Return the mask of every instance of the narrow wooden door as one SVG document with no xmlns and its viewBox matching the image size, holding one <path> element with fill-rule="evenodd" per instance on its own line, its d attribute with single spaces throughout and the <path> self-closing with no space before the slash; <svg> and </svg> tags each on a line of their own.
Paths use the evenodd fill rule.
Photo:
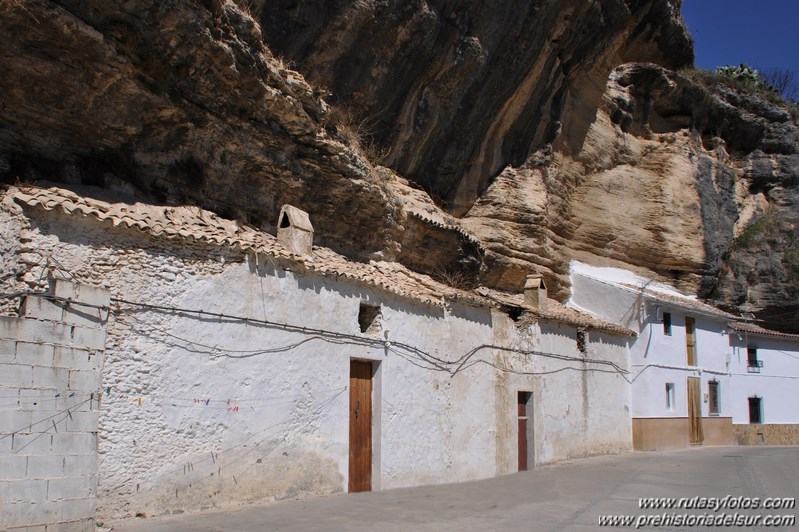
<svg viewBox="0 0 799 532">
<path fill-rule="evenodd" d="M 518 392 L 517 399 L 518 425 L 518 471 L 528 471 L 528 442 L 527 438 L 529 417 L 528 416 L 527 407 L 530 397 L 530 392 Z"/>
<path fill-rule="evenodd" d="M 701 382 L 699 378 L 693 377 L 688 377 L 688 401 L 689 431 L 689 441 L 693 444 L 703 443 L 703 432 L 701 412 Z"/>
<path fill-rule="evenodd" d="M 690 366 L 697 366 L 695 325 L 695 319 L 691 317 L 686 317 L 685 320 L 686 347 L 687 351 L 687 364 Z"/>
<path fill-rule="evenodd" d="M 750 423 L 761 423 L 762 421 L 761 412 L 762 414 L 761 405 L 761 398 L 755 397 L 748 397 L 749 411 L 749 415 Z"/>
<path fill-rule="evenodd" d="M 372 364 L 368 362 L 356 361 L 351 361 L 350 370 L 350 413 L 349 441 L 350 445 L 349 462 L 349 492 L 371 491 L 372 451 Z"/>
</svg>

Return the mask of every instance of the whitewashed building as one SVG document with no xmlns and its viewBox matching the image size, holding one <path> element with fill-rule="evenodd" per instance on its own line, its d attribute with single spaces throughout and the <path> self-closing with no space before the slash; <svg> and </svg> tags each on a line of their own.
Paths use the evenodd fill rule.
<svg viewBox="0 0 799 532">
<path fill-rule="evenodd" d="M 733 425 L 736 441 L 741 444 L 799 445 L 799 412 L 796 407 L 799 402 L 799 336 L 768 330 L 751 323 L 737 322 L 730 324 L 730 340 L 732 348 L 731 371 L 732 386 L 730 401 Z"/>
<path fill-rule="evenodd" d="M 686 447 L 692 444 L 718 445 L 732 443 L 733 398 L 729 367 L 731 354 L 728 322 L 735 317 L 671 288 L 617 268 L 600 268 L 577 262 L 571 262 L 572 295 L 568 305 L 629 328 L 638 333 L 630 349 L 631 380 L 633 401 L 632 421 L 633 447 L 638 450 L 656 450 Z"/>
<path fill-rule="evenodd" d="M 100 457 L 84 482 L 94 482 L 98 515 L 106 522 L 139 514 L 148 516 L 308 494 L 381 489 L 491 477 L 570 457 L 626 451 L 631 448 L 631 401 L 627 350 L 633 334 L 628 328 L 583 314 L 547 298 L 543 280 L 531 280 L 527 297 L 481 289 L 467 294 L 391 262 L 354 262 L 312 243 L 313 224 L 301 210 L 284 208 L 276 237 L 194 207 L 168 207 L 95 199 L 58 188 L 8 189 L 0 204 L 0 226 L 15 245 L 1 247 L 6 292 L 33 291 L 41 312 L 26 304 L 25 324 L 46 324 L 65 315 L 47 313 L 48 304 L 68 306 L 75 302 L 48 290 L 48 276 L 68 280 L 69 286 L 91 285 L 107 292 L 110 301 L 97 307 L 107 315 L 100 387 L 91 393 L 99 420 L 89 453 Z M 26 362 L 13 353 L 2 353 L 0 372 L 12 367 L 24 376 L 42 365 L 71 376 L 65 360 Z M 32 383 L 0 381 L 2 394 L 23 396 Z M 13 434 L 30 436 L 25 430 L 56 431 L 62 426 L 13 427 Z M 44 460 L 61 451 L 44 445 L 29 460 Z M 18 504 L 38 502 L 33 492 L 21 492 Z M 28 525 L 52 524 L 54 517 L 45 513 Z M 7 298 L 2 307 L 7 314 L 16 310 Z M 11 351 L 18 342 L 11 338 L 1 345 Z M 63 389 L 46 392 L 70 394 L 68 377 Z M 11 400 L 5 409 L 21 408 Z"/>
</svg>

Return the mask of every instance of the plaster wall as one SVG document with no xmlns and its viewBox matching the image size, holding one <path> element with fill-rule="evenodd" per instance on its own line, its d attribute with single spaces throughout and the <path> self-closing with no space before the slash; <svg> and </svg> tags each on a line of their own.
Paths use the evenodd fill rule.
<svg viewBox="0 0 799 532">
<path fill-rule="evenodd" d="M 556 323 L 516 323 L 498 311 L 452 304 L 444 308 L 427 306 L 351 282 L 293 270 L 292 265 L 190 241 L 175 243 L 126 229 L 105 227 L 91 220 L 5 204 L 4 219 L 19 234 L 20 247 L 3 257 L 18 281 L 33 289 L 52 259 L 80 281 L 107 287 L 116 298 L 109 324 L 100 421 L 98 511 L 101 520 L 235 505 L 308 493 L 328 493 L 346 490 L 348 478 L 348 383 L 350 359 L 375 361 L 373 488 L 381 489 L 488 477 L 516 470 L 516 392 L 521 389 L 534 392 L 534 463 L 630 449 L 630 388 L 616 370 L 588 362 L 593 359 L 609 360 L 627 370 L 627 341 L 589 331 L 587 355 L 578 352 L 574 327 Z M 362 334 L 357 315 L 362 302 L 381 306 L 377 322 Z M 529 351 L 587 359 L 574 361 L 517 353 Z M 296 324 L 313 330 L 287 329 L 274 324 Z M 318 329 L 342 335 L 319 334 Z"/>
<path fill-rule="evenodd" d="M 776 338 L 763 335 L 753 335 L 733 333 L 729 336 L 732 351 L 731 362 L 731 370 L 733 385 L 731 397 L 731 410 L 734 424 L 749 424 L 749 397 L 756 396 L 762 398 L 762 423 L 767 424 L 799 424 L 799 414 L 796 409 L 796 405 L 799 400 L 799 341 L 795 340 Z M 758 372 L 751 372 L 747 360 L 747 346 L 757 347 L 758 360 L 762 361 L 763 365 Z"/>
<path fill-rule="evenodd" d="M 687 377 L 701 378 L 701 416 L 710 416 L 708 400 L 708 382 L 715 379 L 719 384 L 719 417 L 731 416 L 732 406 L 731 385 L 728 366 L 731 354 L 726 322 L 723 318 L 713 318 L 667 303 L 650 301 L 631 291 L 573 271 L 572 276 L 573 289 L 570 305 L 631 328 L 639 333 L 632 343 L 630 350 L 633 407 L 632 412 L 633 418 L 660 418 L 683 417 L 688 416 Z M 686 343 L 686 316 L 695 318 L 696 366 L 688 365 Z M 666 403 L 666 383 L 674 383 L 675 401 L 670 409 Z M 668 335 L 664 329 L 662 317 L 664 312 L 671 313 L 671 329 Z"/>
<path fill-rule="evenodd" d="M 591 363 L 592 360 L 605 360 L 615 363 L 623 372 L 628 369 L 626 339 L 610 337 L 596 332 L 588 332 L 587 354 L 578 352 L 575 328 L 558 323 L 542 321 L 532 327 L 532 337 L 540 340 L 539 351 L 571 356 L 582 360 L 568 363 L 547 358 L 536 361 L 535 370 L 540 373 L 540 394 L 537 398 L 540 406 L 535 424 L 539 450 L 539 464 L 584 455 L 627 450 L 631 448 L 630 403 L 629 386 L 622 375 L 611 366 Z"/>
<path fill-rule="evenodd" d="M 664 311 L 671 313 L 672 320 L 671 335 L 665 334 L 662 321 L 656 319 L 657 311 L 655 305 L 647 305 L 647 316 L 640 334 L 631 349 L 631 361 L 634 379 L 632 386 L 634 400 L 633 417 L 679 417 L 688 415 L 687 377 L 697 377 L 701 379 L 701 416 L 711 416 L 707 397 L 710 380 L 718 382 L 719 398 L 719 413 L 714 415 L 730 417 L 732 408 L 731 385 L 727 364 L 730 354 L 725 324 L 721 321 L 694 314 L 697 358 L 695 367 L 687 364 L 685 317 L 691 314 L 681 310 L 665 307 Z M 675 387 L 675 403 L 670 411 L 667 405 L 666 392 L 666 383 L 673 383 Z"/>
<path fill-rule="evenodd" d="M 542 320 L 536 322 L 497 326 L 494 331 L 502 337 L 503 345 L 521 346 L 533 354 L 498 357 L 497 362 L 509 370 L 497 374 L 496 398 L 497 408 L 497 461 L 499 474 L 518 471 L 518 434 L 517 395 L 519 391 L 532 392 L 532 405 L 528 445 L 531 449 L 529 464 L 544 464 L 575 457 L 594 454 L 623 452 L 631 449 L 630 388 L 623 375 L 628 369 L 627 340 L 593 331 L 587 333 L 587 354 L 578 350 L 575 327 Z M 597 363 L 598 361 L 611 362 L 617 366 Z"/>
</svg>

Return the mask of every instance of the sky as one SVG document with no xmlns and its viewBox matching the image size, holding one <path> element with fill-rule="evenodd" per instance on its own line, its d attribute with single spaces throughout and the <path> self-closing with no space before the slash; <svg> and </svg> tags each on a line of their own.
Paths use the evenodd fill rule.
<svg viewBox="0 0 799 532">
<path fill-rule="evenodd" d="M 683 17 L 695 42 L 695 66 L 714 71 L 717 66 L 746 64 L 756 68 L 786 68 L 799 74 L 799 0 L 683 0 L 682 11 Z"/>
</svg>

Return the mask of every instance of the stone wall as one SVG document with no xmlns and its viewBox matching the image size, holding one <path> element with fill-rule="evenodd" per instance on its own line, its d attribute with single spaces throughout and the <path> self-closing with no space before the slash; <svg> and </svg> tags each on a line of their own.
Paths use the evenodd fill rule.
<svg viewBox="0 0 799 532">
<path fill-rule="evenodd" d="M 663 418 L 632 418 L 633 446 L 634 450 L 649 451 L 656 451 L 685 448 L 691 446 L 689 417 L 665 417 Z M 731 417 L 702 417 L 702 423 L 704 439 L 701 445 L 705 446 L 734 445 Z"/>
<path fill-rule="evenodd" d="M 105 344 L 105 325 L 110 297 L 106 291 L 66 281 L 57 281 L 48 295 L 30 295 L 24 298 L 17 317 L 0 316 L 0 529 L 50 530 L 55 524 L 69 530 L 92 530 L 94 526 L 98 455 L 97 440 L 101 378 Z"/>
<path fill-rule="evenodd" d="M 733 429 L 735 441 L 738 445 L 799 445 L 799 424 L 734 424 Z"/>
</svg>

